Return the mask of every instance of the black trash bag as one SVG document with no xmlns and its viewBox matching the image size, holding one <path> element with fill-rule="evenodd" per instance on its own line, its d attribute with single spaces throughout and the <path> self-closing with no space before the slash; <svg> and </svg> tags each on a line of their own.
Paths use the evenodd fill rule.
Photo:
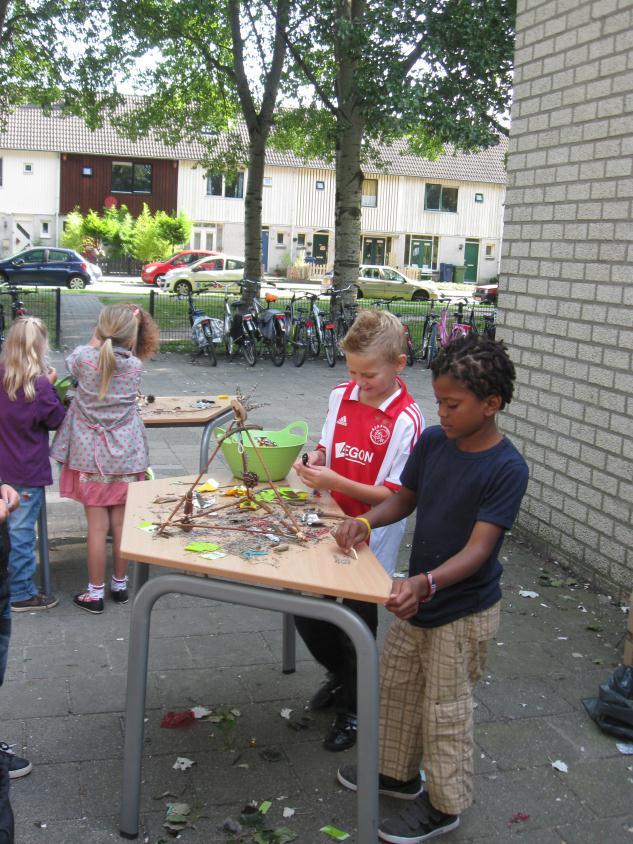
<svg viewBox="0 0 633 844">
<path fill-rule="evenodd" d="M 9 770 L 11 759 L 11 755 L 0 751 L 0 844 L 14 844 L 14 818 L 9 798 L 10 794 L 10 777 Z"/>
<path fill-rule="evenodd" d="M 599 698 L 585 699 L 582 702 L 588 714 L 597 724 L 603 732 L 613 735 L 628 742 L 633 742 L 633 667 L 627 666 L 619 666 L 605 683 L 599 685 Z"/>
</svg>

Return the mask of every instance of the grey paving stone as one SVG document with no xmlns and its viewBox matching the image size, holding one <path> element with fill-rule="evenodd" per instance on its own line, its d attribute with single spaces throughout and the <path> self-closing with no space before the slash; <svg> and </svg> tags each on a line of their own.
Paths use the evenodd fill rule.
<svg viewBox="0 0 633 844">
<path fill-rule="evenodd" d="M 67 712 L 74 714 L 83 714 L 113 712 L 123 712 L 125 705 L 125 693 L 127 681 L 127 674 L 111 672 L 103 673 L 90 677 L 88 682 L 85 676 L 72 677 L 69 682 L 69 690 L 70 704 L 67 708 Z M 146 697 L 146 704 L 148 708 L 156 708 L 160 705 L 160 701 L 155 680 L 150 671 L 148 677 Z"/>
<path fill-rule="evenodd" d="M 105 644 L 85 644 L 78 642 L 73 642 L 69 647 L 62 649 L 55 645 L 40 644 L 24 648 L 24 662 L 30 676 L 36 679 L 68 678 L 77 673 L 89 676 L 96 669 L 109 669 L 111 665 L 109 661 L 108 652 Z"/>
<path fill-rule="evenodd" d="M 116 757 L 119 758 L 122 752 L 123 736 L 119 714 L 85 714 L 63 718 L 48 718 L 30 719 L 27 725 L 27 734 L 26 739 L 31 761 L 35 764 L 63 763 Z"/>
<path fill-rule="evenodd" d="M 196 705 L 208 706 L 249 702 L 250 697 L 248 689 L 234 669 L 211 668 L 207 669 L 194 668 L 190 669 L 162 670 L 150 672 L 150 676 L 155 684 L 162 707 L 166 709 L 186 709 Z"/>
<path fill-rule="evenodd" d="M 193 662 L 197 667 L 232 666 L 241 667 L 247 665 L 260 664 L 274 661 L 277 657 L 269 647 L 264 634 L 257 632 L 251 633 L 235 633 L 212 636 L 188 636 L 186 641 L 192 655 Z"/>
<path fill-rule="evenodd" d="M 631 757 L 618 754 L 618 758 L 605 759 L 600 761 L 600 774 L 596 774 L 595 765 L 590 761 L 570 766 L 566 780 L 582 802 L 589 806 L 596 816 L 606 818 L 616 816 L 631 815 L 633 788 L 631 768 Z"/>
<path fill-rule="evenodd" d="M 15 682 L 4 682 L 0 696 L 0 718 L 29 718 L 53 715 L 64 716 L 68 714 L 70 710 L 69 694 L 67 681 L 62 679 L 29 679 Z"/>
<path fill-rule="evenodd" d="M 18 823 L 27 826 L 35 822 L 48 822 L 58 820 L 81 818 L 83 813 L 79 795 L 81 778 L 79 765 L 72 763 L 59 763 L 52 765 L 41 764 L 34 767 L 32 773 L 14 782 L 16 786 L 11 788 L 11 803 Z"/>
<path fill-rule="evenodd" d="M 557 685 L 544 678 L 524 677 L 509 679 L 494 676 L 489 679 L 483 678 L 478 686 L 477 695 L 495 716 L 503 718 L 521 718 L 527 715 L 533 716 L 562 713 L 571 709 L 570 704 L 561 698 Z"/>
</svg>

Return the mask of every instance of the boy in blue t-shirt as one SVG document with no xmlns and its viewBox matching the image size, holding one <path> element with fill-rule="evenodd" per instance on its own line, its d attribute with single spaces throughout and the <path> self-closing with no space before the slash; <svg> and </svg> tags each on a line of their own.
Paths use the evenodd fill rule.
<svg viewBox="0 0 633 844">
<path fill-rule="evenodd" d="M 511 529 L 527 485 L 528 467 L 518 451 L 497 429 L 496 416 L 512 399 L 515 370 L 503 343 L 467 335 L 450 343 L 431 364 L 440 425 L 424 430 L 401 475 L 402 489 L 363 515 L 365 521 L 350 519 L 341 524 L 336 537 L 340 546 L 348 550 L 371 535 L 371 529 L 399 520 L 416 510 L 416 521 L 407 580 L 395 580 L 385 607 L 397 616 L 388 635 L 381 662 L 380 741 L 380 794 L 415 801 L 404 813 L 380 823 L 379 839 L 396 844 L 418 844 L 458 827 L 460 813 L 473 803 L 473 690 L 484 668 L 487 649 L 498 628 L 501 566 L 498 557 L 505 531 Z M 356 790 L 356 766 L 345 766 L 338 770 L 339 783 Z M 419 768 L 423 758 L 427 790 L 423 792 Z"/>
</svg>

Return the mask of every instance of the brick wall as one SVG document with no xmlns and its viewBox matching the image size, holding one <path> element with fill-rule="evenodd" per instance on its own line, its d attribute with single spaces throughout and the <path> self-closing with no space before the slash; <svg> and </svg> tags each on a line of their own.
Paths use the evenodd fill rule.
<svg viewBox="0 0 633 844">
<path fill-rule="evenodd" d="M 622 596 L 633 584 L 633 230 L 631 200 L 633 196 L 633 0 L 518 0 L 515 91 L 510 147 L 500 297 L 500 334 L 509 345 L 519 373 L 516 396 L 503 420 L 503 427 L 529 461 L 531 479 L 518 527 L 555 559 L 570 564 Z"/>
</svg>

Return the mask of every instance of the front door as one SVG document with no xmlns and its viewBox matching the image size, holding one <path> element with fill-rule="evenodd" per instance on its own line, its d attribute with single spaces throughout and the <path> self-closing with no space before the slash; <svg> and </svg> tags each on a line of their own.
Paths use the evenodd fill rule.
<svg viewBox="0 0 633 844">
<path fill-rule="evenodd" d="M 465 267 L 464 280 L 467 282 L 477 283 L 478 267 L 479 245 L 479 241 L 466 241 L 464 252 L 464 263 Z"/>
<path fill-rule="evenodd" d="M 313 238 L 313 243 L 312 254 L 315 259 L 315 263 L 318 265 L 326 265 L 328 261 L 329 234 L 314 233 Z"/>
<path fill-rule="evenodd" d="M 386 238 L 365 237 L 363 240 L 362 263 L 367 264 L 380 265 L 384 265 L 385 261 L 386 247 Z"/>
<path fill-rule="evenodd" d="M 262 230 L 261 237 L 261 249 L 262 257 L 261 259 L 264 271 L 268 271 L 268 256 L 269 236 L 269 232 L 266 228 L 266 230 Z"/>
</svg>

